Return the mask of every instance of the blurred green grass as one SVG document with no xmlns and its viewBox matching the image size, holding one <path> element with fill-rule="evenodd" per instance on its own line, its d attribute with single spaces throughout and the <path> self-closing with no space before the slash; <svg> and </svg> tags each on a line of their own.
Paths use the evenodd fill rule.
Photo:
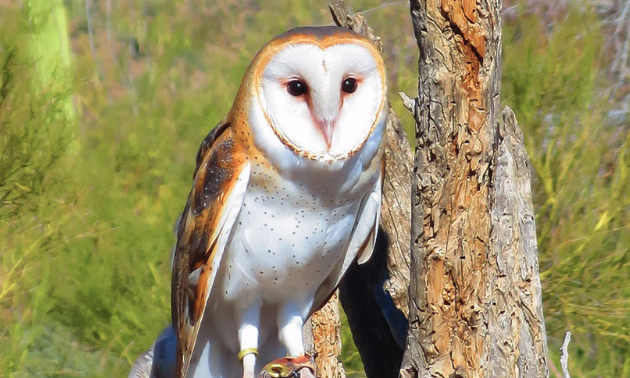
<svg viewBox="0 0 630 378">
<path fill-rule="evenodd" d="M 628 284 L 630 277 L 630 180 L 628 175 L 630 132 L 627 117 L 621 121 L 610 116 L 610 111 L 627 100 L 616 101 L 610 89 L 613 85 L 603 73 L 608 63 L 604 43 L 604 28 L 594 14 L 573 9 L 547 33 L 544 25 L 533 16 L 521 18 L 507 29 L 504 38 L 504 61 L 503 96 L 506 103 L 513 107 L 524 130 L 527 148 L 535 173 L 533 189 L 537 221 L 541 274 L 544 290 L 544 308 L 551 353 L 556 367 L 560 367 L 557 353 L 565 330 L 569 330 L 578 336 L 574 338 L 571 350 L 570 367 L 574 375 L 588 377 L 630 377 L 630 308 Z"/>
<path fill-rule="evenodd" d="M 0 377 L 126 376 L 131 361 L 148 346 L 169 320 L 170 250 L 175 238 L 171 230 L 188 193 L 196 150 L 204 135 L 228 112 L 242 74 L 254 54 L 270 37 L 294 26 L 331 23 L 325 3 L 303 0 L 290 2 L 240 1 L 189 1 L 145 0 L 140 2 L 90 1 L 89 19 L 85 1 L 64 1 L 73 58 L 70 79 L 57 81 L 64 85 L 44 85 L 38 78 L 37 59 L 29 52 L 33 23 L 29 10 L 11 2 L 0 2 L 0 260 Z M 592 11 L 570 8 L 550 26 L 523 6 L 504 25 L 503 103 L 514 108 L 524 132 L 535 172 L 533 185 L 548 336 L 554 363 L 559 367 L 557 352 L 566 329 L 574 333 L 570 363 L 571 372 L 577 377 L 630 377 L 630 320 L 628 251 L 630 244 L 629 120 L 612 121 L 608 112 L 619 102 L 611 101 L 607 89 L 611 84 L 604 73 L 607 59 L 603 46 L 606 30 Z M 396 91 L 415 93 L 417 53 L 405 2 L 351 1 L 353 11 L 362 10 L 384 42 L 392 104 L 411 134 L 413 121 L 397 99 Z M 343 357 L 352 376 L 361 376 L 361 364 L 345 327 Z M 74 113 L 67 113 L 67 95 L 74 93 Z"/>
</svg>

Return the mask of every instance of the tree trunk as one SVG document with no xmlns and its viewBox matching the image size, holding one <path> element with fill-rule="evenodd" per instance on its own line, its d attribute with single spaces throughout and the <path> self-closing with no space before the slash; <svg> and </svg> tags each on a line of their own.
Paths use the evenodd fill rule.
<svg viewBox="0 0 630 378">
<path fill-rule="evenodd" d="M 412 155 L 406 135 L 394 112 L 390 110 L 386 126 L 385 147 L 385 173 L 380 227 L 376 246 L 370 261 L 360 266 L 355 263 L 350 267 L 340 286 L 340 299 L 346 313 L 355 344 L 360 353 L 367 376 L 377 378 L 398 378 L 407 333 L 408 297 L 408 289 L 410 273 L 410 264 L 409 241 L 410 240 Z M 348 28 L 370 39 L 378 49 L 382 50 L 380 40 L 368 26 L 364 18 L 359 14 L 350 16 L 343 1 L 337 1 L 329 6 L 336 25 Z"/>
<path fill-rule="evenodd" d="M 411 13 L 420 52 L 419 69 L 419 97 L 414 100 L 404 98 L 405 104 L 415 115 L 417 145 L 413 175 L 409 147 L 393 112 L 388 123 L 387 165 L 380 237 L 372 260 L 364 266 L 353 266 L 340 286 L 341 299 L 369 378 L 409 377 L 547 377 L 547 347 L 542 308 L 533 207 L 531 201 L 529 161 L 524 148 L 522 135 L 511 109 L 505 109 L 503 124 L 499 124 L 501 26 L 499 0 L 476 2 L 470 0 L 411 1 Z M 380 41 L 359 14 L 351 17 L 341 1 L 330 6 L 335 22 L 365 35 L 380 47 Z M 406 350 L 401 368 L 400 313 L 409 318 Z M 412 188 L 410 203 L 405 196 Z M 409 234 L 410 208 L 413 214 Z M 409 294 L 404 290 L 410 279 Z"/>
<path fill-rule="evenodd" d="M 370 260 L 361 266 L 355 263 L 349 268 L 340 286 L 341 302 L 346 313 L 355 344 L 360 353 L 367 377 L 394 378 L 398 377 L 403 354 L 408 326 L 408 288 L 410 268 L 409 252 L 411 166 L 412 158 L 407 138 L 394 114 L 390 113 L 387 126 L 386 158 L 386 172 L 383 189 L 383 199 L 379 232 L 374 252 Z"/>
<path fill-rule="evenodd" d="M 347 315 L 355 343 L 362 357 L 366 372 L 369 377 L 388 378 L 397 378 L 402 359 L 407 328 L 409 274 L 410 270 L 409 235 L 411 216 L 410 196 L 412 155 L 408 141 L 400 123 L 394 113 L 389 111 L 386 133 L 386 173 L 384 182 L 380 229 L 376 248 L 369 262 L 361 266 L 353 263 L 340 285 L 340 297 Z M 345 377 L 342 366 L 338 359 L 340 348 L 339 329 L 329 326 L 339 324 L 338 299 L 335 295 L 329 304 L 312 317 L 311 324 L 305 327 L 305 340 L 314 339 L 312 348 L 317 354 L 318 377 L 327 378 Z M 359 14 L 351 16 L 342 0 L 330 5 L 331 14 L 337 25 L 348 28 L 367 37 L 382 51 L 380 40 L 367 25 L 365 19 Z"/>
<path fill-rule="evenodd" d="M 505 110 L 505 122 L 500 127 L 498 110 L 500 89 L 501 36 L 500 0 L 445 0 L 411 0 L 411 14 L 420 53 L 418 98 L 412 108 L 416 121 L 416 150 L 412 200 L 412 248 L 408 344 L 401 372 L 401 377 L 548 377 L 547 350 L 538 269 L 535 228 L 530 189 L 529 161 L 524 149 L 522 136 L 511 110 Z"/>
<path fill-rule="evenodd" d="M 304 328 L 305 346 L 309 353 L 314 353 L 317 369 L 317 378 L 345 378 L 345 372 L 342 364 L 338 359 L 341 352 L 341 337 L 340 330 L 341 326 L 339 308 L 339 300 L 336 292 L 324 307 L 311 316 Z"/>
</svg>

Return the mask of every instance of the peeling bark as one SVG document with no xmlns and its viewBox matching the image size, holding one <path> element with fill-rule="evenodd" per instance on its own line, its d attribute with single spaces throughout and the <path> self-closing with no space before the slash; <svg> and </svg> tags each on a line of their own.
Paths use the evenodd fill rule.
<svg viewBox="0 0 630 378">
<path fill-rule="evenodd" d="M 425 2 L 411 1 L 411 13 L 419 49 L 419 97 L 414 100 L 404 97 L 403 102 L 415 114 L 417 146 L 413 173 L 409 170 L 411 157 L 404 136 L 393 113 L 388 123 L 387 162 L 380 237 L 372 261 L 363 266 L 352 266 L 341 286 L 341 299 L 369 378 L 405 377 L 548 377 L 546 336 L 543 317 L 534 220 L 530 184 L 529 161 L 524 149 L 522 135 L 511 110 L 504 111 L 504 122 L 500 125 L 498 112 L 500 83 L 500 2 L 496 0 L 430 0 Z M 409 318 L 409 330 L 403 362 L 398 373 L 391 373 L 400 360 L 394 327 L 378 297 L 382 291 L 388 293 L 391 301 Z M 335 22 L 367 36 L 380 48 L 380 41 L 360 15 L 349 16 L 344 4 L 339 2 L 330 6 Z M 411 202 L 402 194 L 409 192 L 411 176 Z M 409 226 L 409 208 L 414 215 Z M 410 280 L 408 296 L 404 289 Z M 411 239 L 411 255 L 407 243 Z"/>
<path fill-rule="evenodd" d="M 360 266 L 353 264 L 349 269 L 340 286 L 340 299 L 346 313 L 355 344 L 360 352 L 367 377 L 374 378 L 397 378 L 402 359 L 407 328 L 408 304 L 408 287 L 410 276 L 410 254 L 409 250 L 411 211 L 410 196 L 413 158 L 407 137 L 394 112 L 390 110 L 386 126 L 385 149 L 385 173 L 380 227 L 376 246 L 370 261 Z M 367 24 L 365 19 L 359 14 L 349 15 L 348 10 L 343 1 L 337 1 L 329 6 L 336 25 L 348 28 L 368 38 L 382 51 L 380 39 Z"/>
<path fill-rule="evenodd" d="M 514 114 L 509 107 L 503 110 L 503 122 L 498 130 L 499 140 L 493 164 L 494 172 L 494 202 L 491 214 L 493 227 L 491 238 L 490 264 L 487 266 L 490 302 L 485 311 L 484 318 L 489 320 L 488 325 L 489 338 L 484 347 L 487 377 L 548 377 L 547 358 L 548 353 L 544 321 L 542 311 L 542 293 L 538 267 L 535 219 L 531 195 L 531 182 L 530 162 L 525 149 L 523 136 Z"/>
<path fill-rule="evenodd" d="M 411 234 L 412 238 L 409 332 L 401 377 L 548 377 L 546 339 L 543 319 L 534 222 L 529 184 L 528 160 L 513 113 L 508 110 L 505 125 L 499 126 L 498 117 L 501 47 L 500 0 L 411 0 L 411 14 L 420 53 L 418 98 L 414 110 L 417 143 L 413 181 Z"/>
<path fill-rule="evenodd" d="M 303 335 L 305 347 L 307 353 L 314 355 L 317 369 L 316 376 L 319 378 L 345 378 L 345 372 L 342 364 L 338 359 L 341 352 L 341 345 L 339 303 L 338 295 L 336 292 L 330 299 L 328 303 L 308 319 L 303 328 Z"/>
<path fill-rule="evenodd" d="M 342 363 L 338 361 L 338 357 L 341 352 L 341 344 L 339 304 L 338 294 L 335 293 L 326 305 L 322 309 L 311 316 L 310 320 L 313 337 L 313 347 L 317 369 L 316 373 L 318 378 L 345 378 L 345 373 Z"/>
<path fill-rule="evenodd" d="M 411 185 L 413 157 L 407 136 L 393 111 L 390 111 L 386 132 L 385 159 L 386 165 L 381 212 L 381 228 L 390 241 L 386 244 L 387 270 L 387 277 L 383 285 L 383 289 L 388 292 L 397 308 L 408 318 L 409 312 L 409 287 L 411 263 L 410 257 L 411 199 Z"/>
<path fill-rule="evenodd" d="M 408 317 L 408 285 L 410 278 L 410 255 L 409 248 L 411 216 L 411 202 L 410 198 L 413 157 L 407 137 L 395 113 L 390 109 L 386 125 L 385 140 L 385 173 L 380 225 L 382 230 L 388 237 L 388 243 L 382 246 L 385 250 L 387 272 L 383 288 L 391 297 L 396 307 Z M 348 10 L 343 1 L 337 1 L 330 5 L 331 13 L 336 24 L 350 29 L 366 37 L 382 52 L 382 45 L 380 39 L 369 26 L 361 14 L 349 15 Z"/>
</svg>

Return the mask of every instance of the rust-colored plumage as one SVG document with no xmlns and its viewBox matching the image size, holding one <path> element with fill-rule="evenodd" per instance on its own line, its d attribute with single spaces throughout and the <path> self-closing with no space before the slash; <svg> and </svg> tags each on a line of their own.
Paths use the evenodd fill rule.
<svg viewBox="0 0 630 378">
<path fill-rule="evenodd" d="M 193 187 L 178 226 L 178 239 L 173 263 L 172 292 L 172 321 L 178 335 L 176 370 L 180 377 L 185 377 L 201 323 L 210 289 L 208 285 L 213 268 L 212 264 L 217 253 L 217 241 L 220 230 L 217 225 L 223 214 L 225 202 L 229 197 L 237 179 L 244 166 L 241 146 L 235 142 L 229 122 L 223 122 L 210 132 L 201 144 L 198 154 Z"/>
</svg>

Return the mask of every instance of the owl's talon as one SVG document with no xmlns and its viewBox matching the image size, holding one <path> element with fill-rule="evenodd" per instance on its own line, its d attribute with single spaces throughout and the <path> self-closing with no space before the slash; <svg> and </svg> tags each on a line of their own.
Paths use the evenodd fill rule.
<svg viewBox="0 0 630 378">
<path fill-rule="evenodd" d="M 286 357 L 274 360 L 264 366 L 257 378 L 298 378 L 315 377 L 316 371 L 314 357 L 308 354 L 296 357 Z"/>
</svg>

